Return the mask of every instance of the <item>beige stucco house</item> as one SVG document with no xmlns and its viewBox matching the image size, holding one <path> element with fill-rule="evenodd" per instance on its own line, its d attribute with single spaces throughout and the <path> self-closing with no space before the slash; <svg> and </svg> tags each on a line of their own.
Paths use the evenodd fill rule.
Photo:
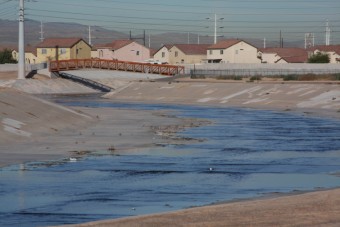
<svg viewBox="0 0 340 227">
<path fill-rule="evenodd" d="M 172 45 L 164 45 L 159 49 L 157 50 L 153 56 L 154 61 L 160 62 L 163 63 L 169 63 L 170 61 L 170 49 L 174 46 Z"/>
<path fill-rule="evenodd" d="M 91 57 L 95 58 L 96 57 L 100 59 L 115 60 L 125 61 L 138 62 L 144 62 L 148 59 L 150 58 L 150 49 L 132 40 L 116 40 L 111 43 L 99 45 L 96 46 L 96 54 L 94 50 Z"/>
<path fill-rule="evenodd" d="M 319 52 L 326 54 L 328 54 L 330 58 L 330 63 L 335 63 L 340 64 L 340 45 L 327 45 L 329 46 L 323 45 L 319 45 L 321 46 L 316 46 L 310 49 L 309 50 L 310 55 L 312 54 L 316 54 Z"/>
<path fill-rule="evenodd" d="M 169 59 L 168 63 L 171 64 L 191 64 L 202 63 L 206 58 L 206 54 L 207 48 L 211 45 L 207 44 L 174 44 L 169 50 Z"/>
<path fill-rule="evenodd" d="M 261 61 L 258 57 L 258 49 L 252 45 L 242 40 L 234 39 L 229 40 L 223 40 L 213 45 L 209 46 L 207 53 L 207 59 L 208 63 L 261 63 Z"/>
<path fill-rule="evenodd" d="M 87 42 L 80 38 L 49 38 L 44 40 L 44 41 L 37 45 L 37 57 L 40 63 L 47 62 L 51 60 L 58 60 L 81 59 L 91 59 L 91 46 Z"/>
<path fill-rule="evenodd" d="M 37 51 L 36 47 L 34 47 L 29 45 L 25 47 L 25 64 L 36 64 L 40 63 L 40 62 L 37 56 Z M 19 61 L 19 54 L 20 54 L 16 49 L 12 51 L 12 57 L 17 61 Z"/>
<path fill-rule="evenodd" d="M 291 63 L 306 63 L 308 60 L 308 54 L 306 50 L 305 49 L 297 48 L 263 48 L 258 50 L 258 56 L 262 63 L 274 64 Z"/>
</svg>

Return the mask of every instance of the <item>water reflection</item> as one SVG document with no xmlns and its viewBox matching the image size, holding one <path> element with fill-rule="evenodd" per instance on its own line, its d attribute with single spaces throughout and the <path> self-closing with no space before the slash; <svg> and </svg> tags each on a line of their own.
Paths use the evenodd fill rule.
<svg viewBox="0 0 340 227">
<path fill-rule="evenodd" d="M 109 100 L 89 99 L 67 99 L 57 100 L 66 105 L 78 105 L 82 106 L 143 109 L 165 109 L 174 110 L 183 117 L 195 117 L 213 120 L 214 124 L 198 128 L 189 129 L 181 133 L 183 136 L 208 139 L 203 142 L 186 145 L 173 145 L 144 149 L 137 152 L 98 156 L 91 156 L 72 162 L 68 160 L 59 160 L 48 163 L 28 163 L 24 165 L 7 167 L 0 170 L 0 226 L 42 226 L 85 222 L 89 221 L 168 211 L 209 204 L 214 202 L 253 197 L 273 192 L 287 192 L 295 190 L 312 190 L 316 188 L 340 187 L 340 178 L 333 174 L 340 171 L 340 122 L 335 120 L 308 118 L 292 114 L 241 109 L 208 108 L 194 107 L 111 103 Z"/>
</svg>

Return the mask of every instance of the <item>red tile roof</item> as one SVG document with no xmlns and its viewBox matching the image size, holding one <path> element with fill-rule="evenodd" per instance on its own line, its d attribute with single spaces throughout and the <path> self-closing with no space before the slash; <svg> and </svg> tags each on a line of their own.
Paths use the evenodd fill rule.
<svg viewBox="0 0 340 227">
<path fill-rule="evenodd" d="M 109 48 L 113 50 L 117 50 L 122 48 L 134 42 L 133 40 L 117 40 L 113 41 L 113 42 L 102 45 L 97 45 L 97 48 Z"/>
<path fill-rule="evenodd" d="M 37 48 L 54 48 L 57 46 L 60 48 L 71 48 L 79 42 L 82 41 L 87 42 L 82 39 L 83 38 L 47 38 L 42 42 L 37 45 Z"/>
<path fill-rule="evenodd" d="M 321 45 L 313 47 L 307 50 L 312 51 L 318 50 L 326 52 L 334 52 L 340 55 L 340 45 L 327 45 L 329 46 L 323 45 Z"/>
<path fill-rule="evenodd" d="M 231 40 L 224 40 L 220 41 L 213 45 L 210 45 L 208 49 L 226 49 L 238 43 L 243 41 L 244 42 L 243 40 L 233 39 L 229 39 Z"/>
<path fill-rule="evenodd" d="M 17 49 L 17 46 L 13 45 L 3 45 L 5 46 L 0 46 L 0 51 L 4 51 L 6 49 L 12 51 Z"/>
<path fill-rule="evenodd" d="M 210 45 L 211 44 L 175 44 L 172 46 L 175 46 L 185 54 L 188 55 L 205 55 L 207 54 L 207 50 Z"/>
<path fill-rule="evenodd" d="M 175 45 L 169 44 L 165 44 L 167 45 L 164 45 L 160 48 L 156 50 L 155 51 L 155 52 L 152 53 L 151 51 L 149 52 L 153 54 L 149 54 L 152 56 L 153 56 L 157 53 L 163 48 L 165 47 L 165 48 L 169 50 Z"/>
<path fill-rule="evenodd" d="M 297 48 L 262 48 L 258 50 L 263 53 L 274 53 L 276 54 L 280 57 L 280 61 L 282 59 L 289 63 L 306 63 L 308 60 L 308 53 L 305 49 Z"/>
</svg>

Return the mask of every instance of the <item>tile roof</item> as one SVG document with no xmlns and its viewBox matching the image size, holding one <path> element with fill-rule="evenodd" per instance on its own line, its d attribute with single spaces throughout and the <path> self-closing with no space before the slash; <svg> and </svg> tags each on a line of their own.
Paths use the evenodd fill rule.
<svg viewBox="0 0 340 227">
<path fill-rule="evenodd" d="M 326 52 L 334 52 L 340 55 L 340 45 L 331 45 L 325 46 L 327 45 L 319 45 L 308 49 L 309 51 L 313 51 L 318 50 Z"/>
<path fill-rule="evenodd" d="M 283 59 L 287 62 L 290 63 L 306 63 L 308 60 L 308 53 L 305 49 L 299 48 L 262 48 L 258 50 L 263 53 L 274 53 L 281 57 L 280 60 Z"/>
<path fill-rule="evenodd" d="M 6 49 L 12 51 L 17 49 L 17 46 L 13 45 L 4 45 L 2 46 L 1 44 L 0 49 L 0 51 L 4 51 Z"/>
<path fill-rule="evenodd" d="M 185 54 L 188 55 L 205 55 L 207 54 L 207 50 L 210 45 L 211 44 L 175 44 L 172 46 L 175 46 Z"/>
<path fill-rule="evenodd" d="M 224 40 L 220 41 L 213 45 L 210 45 L 208 49 L 226 49 L 238 43 L 243 41 L 244 42 L 243 40 L 235 39 L 232 39 L 228 40 Z"/>
<path fill-rule="evenodd" d="M 102 45 L 97 45 L 97 48 L 109 48 L 113 50 L 117 50 L 122 48 L 134 42 L 133 40 L 117 40 L 113 41 L 113 42 Z"/>
<path fill-rule="evenodd" d="M 164 45 L 158 49 L 156 50 L 154 50 L 156 51 L 152 53 L 151 51 L 149 52 L 153 54 L 150 55 L 153 56 L 157 53 L 163 48 L 165 47 L 165 48 L 169 50 L 175 45 L 169 44 L 165 44 L 167 45 Z"/>
<path fill-rule="evenodd" d="M 37 48 L 53 48 L 57 46 L 60 48 L 71 48 L 78 43 L 78 42 L 83 41 L 86 43 L 82 38 L 47 38 L 42 42 L 37 45 Z"/>
</svg>

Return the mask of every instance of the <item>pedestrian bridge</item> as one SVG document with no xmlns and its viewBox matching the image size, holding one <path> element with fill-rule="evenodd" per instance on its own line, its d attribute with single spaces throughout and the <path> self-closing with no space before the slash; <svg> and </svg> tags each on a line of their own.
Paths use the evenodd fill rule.
<svg viewBox="0 0 340 227">
<path fill-rule="evenodd" d="M 93 59 L 73 59 L 71 60 L 67 60 L 51 61 L 49 66 L 50 72 L 56 72 L 73 70 L 84 69 L 99 69 L 114 70 L 134 72 L 156 74 L 172 76 L 175 75 L 184 74 L 184 67 L 180 66 L 163 64 L 156 64 L 133 62 L 113 60 Z"/>
</svg>

